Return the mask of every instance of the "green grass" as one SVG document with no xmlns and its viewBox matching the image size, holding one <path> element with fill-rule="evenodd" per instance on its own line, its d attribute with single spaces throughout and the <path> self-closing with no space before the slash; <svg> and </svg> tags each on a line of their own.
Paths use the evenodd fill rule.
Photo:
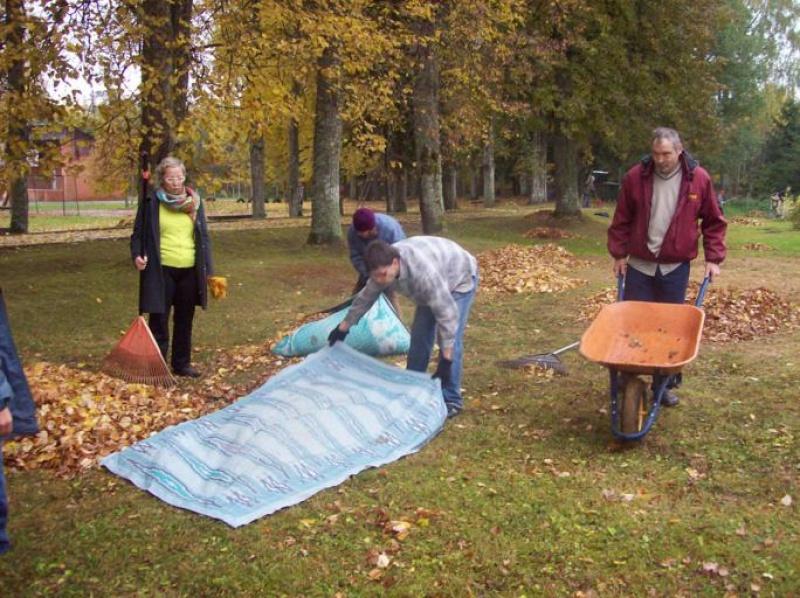
<svg viewBox="0 0 800 598">
<path fill-rule="evenodd" d="M 239 529 L 170 507 L 99 469 L 67 482 L 39 472 L 10 475 L 11 533 L 16 546 L 0 572 L 0 587 L 10 595 L 64 594 L 77 596 L 134 594 L 203 595 L 444 595 L 568 596 L 594 588 L 601 596 L 719 596 L 730 590 L 746 596 L 757 583 L 762 595 L 791 596 L 800 590 L 800 484 L 798 331 L 727 345 L 703 344 L 700 357 L 688 368 L 681 407 L 664 412 L 644 443 L 623 449 L 610 442 L 606 370 L 571 353 L 564 358 L 570 374 L 548 382 L 496 366 L 496 360 L 553 349 L 578 338 L 586 325 L 575 318 L 581 298 L 612 282 L 603 236 L 608 220 L 587 210 L 586 218 L 565 224 L 576 236 L 561 243 L 590 261 L 591 265 L 576 272 L 588 285 L 557 295 L 478 296 L 468 330 L 464 381 L 467 410 L 419 453 L 377 470 L 367 471 L 302 503 Z M 18 345 L 25 358 L 96 364 L 136 313 L 136 283 L 124 241 L 0 250 L 0 272 Z M 270 337 L 296 314 L 313 311 L 346 296 L 354 279 L 344 250 L 306 247 L 307 228 L 219 232 L 212 236 L 218 270 L 229 277 L 231 296 L 197 317 L 196 338 L 200 366 L 210 358 L 210 350 Z M 794 298 L 800 297 L 800 256 L 796 232 L 781 226 L 775 232 L 733 225 L 729 236 L 733 249 L 719 284 L 770 286 Z M 533 226 L 523 210 L 497 210 L 479 218 L 452 218 L 446 233 L 476 252 L 512 243 L 531 243 L 520 234 Z M 433 511 L 396 547 L 378 524 L 383 518 L 415 520 L 418 507 Z M 390 550 L 393 561 L 380 583 L 368 579 L 370 549 Z M 736 247 L 768 236 L 776 251 L 751 255 Z M 704 562 L 727 568 L 727 576 L 703 573 Z M 795 499 L 792 507 L 779 504 L 786 493 Z"/>
</svg>

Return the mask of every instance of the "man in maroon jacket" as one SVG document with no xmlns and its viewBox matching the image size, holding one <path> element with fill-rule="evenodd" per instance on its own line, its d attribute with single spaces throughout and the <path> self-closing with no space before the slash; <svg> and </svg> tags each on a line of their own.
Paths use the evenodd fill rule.
<svg viewBox="0 0 800 598">
<path fill-rule="evenodd" d="M 727 223 L 720 210 L 709 175 L 683 147 L 678 133 L 673 128 L 659 127 L 653 133 L 651 156 L 646 157 L 627 172 L 623 180 L 613 221 L 608 230 L 608 250 L 614 259 L 613 270 L 615 275 L 625 277 L 624 299 L 629 300 L 680 303 L 685 301 L 691 261 L 698 256 L 698 240 L 702 231 L 706 276 L 713 278 L 720 274 L 720 266 L 726 255 L 725 238 Z M 678 398 L 668 390 L 662 397 L 662 403 L 668 406 L 678 405 Z"/>
</svg>

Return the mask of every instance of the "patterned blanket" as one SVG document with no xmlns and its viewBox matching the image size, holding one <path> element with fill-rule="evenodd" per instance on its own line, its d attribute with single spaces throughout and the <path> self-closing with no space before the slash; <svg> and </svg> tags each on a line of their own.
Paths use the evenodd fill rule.
<svg viewBox="0 0 800 598">
<path fill-rule="evenodd" d="M 296 504 L 325 488 L 334 486 L 366 468 L 381 466 L 420 449 L 438 433 L 447 417 L 439 381 L 425 374 L 399 369 L 364 355 L 339 342 L 334 347 L 324 349 L 279 373 L 258 389 L 227 408 L 199 419 L 174 426 L 102 460 L 102 465 L 168 503 L 225 521 L 234 528 L 285 507 Z"/>
</svg>

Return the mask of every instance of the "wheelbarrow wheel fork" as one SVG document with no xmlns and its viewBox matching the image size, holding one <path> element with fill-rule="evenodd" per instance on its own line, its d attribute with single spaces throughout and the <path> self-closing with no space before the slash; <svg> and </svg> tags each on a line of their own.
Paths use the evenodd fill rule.
<svg viewBox="0 0 800 598">
<path fill-rule="evenodd" d="M 626 441 L 636 441 L 642 439 L 650 430 L 654 424 L 659 414 L 663 395 L 674 376 L 659 374 L 653 374 L 651 385 L 638 374 L 610 369 L 611 423 L 612 433 L 619 439 Z M 652 395 L 649 386 L 653 389 Z"/>
</svg>

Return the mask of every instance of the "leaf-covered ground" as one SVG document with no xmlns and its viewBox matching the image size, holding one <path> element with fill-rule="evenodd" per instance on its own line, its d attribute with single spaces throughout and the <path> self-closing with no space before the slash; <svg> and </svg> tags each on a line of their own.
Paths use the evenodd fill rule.
<svg viewBox="0 0 800 598">
<path fill-rule="evenodd" d="M 578 316 L 586 302 L 611 286 L 610 261 L 604 253 L 606 218 L 587 209 L 585 218 L 561 225 L 545 215 L 528 216 L 530 208 L 505 203 L 490 212 L 472 208 L 449 218 L 448 234 L 477 254 L 540 242 L 524 235 L 536 225 L 561 228 L 573 236 L 556 241 L 581 261 L 557 275 L 586 282 L 552 292 L 483 292 L 478 295 L 468 330 L 464 384 L 467 409 L 421 452 L 377 470 L 367 471 L 298 505 L 239 529 L 168 506 L 102 470 L 93 467 L 67 480 L 57 476 L 58 468 L 10 473 L 12 551 L 0 572 L 0 587 L 11 595 L 113 595 L 128 594 L 361 596 L 366 595 L 657 596 L 794 595 L 800 578 L 800 487 L 798 330 L 779 317 L 771 330 L 756 328 L 751 336 L 703 342 L 699 358 L 687 369 L 679 407 L 664 411 L 644 443 L 624 448 L 610 439 L 606 371 L 572 353 L 564 356 L 568 376 L 498 368 L 496 361 L 552 350 L 578 338 L 588 322 Z M 184 408 L 187 416 L 213 409 L 264 380 L 279 363 L 266 353 L 265 343 L 301 317 L 345 298 L 355 280 L 344 251 L 305 246 L 307 227 L 217 230 L 211 233 L 219 273 L 229 277 L 230 296 L 197 316 L 195 361 L 208 377 L 197 383 L 186 382 L 169 397 L 138 395 L 144 403 L 124 430 Z M 117 422 L 132 405 L 120 405 L 112 382 L 92 373 L 135 313 L 136 284 L 123 239 L 92 242 L 0 250 L 2 281 L 20 351 L 52 401 L 77 390 L 82 375 L 92 400 L 62 418 L 78 417 L 80 409 L 100 409 L 94 397 L 105 397 Z M 717 300 L 729 331 L 740 313 L 753 319 L 800 304 L 800 241 L 787 225 L 770 221 L 761 226 L 731 225 L 731 255 L 709 297 L 709 317 Z M 418 214 L 403 218 L 411 233 L 419 233 Z M 775 251 L 748 250 L 746 243 L 768 243 Z M 59 389 L 62 375 L 76 388 Z M 753 293 L 742 308 L 743 291 Z"/>
</svg>

